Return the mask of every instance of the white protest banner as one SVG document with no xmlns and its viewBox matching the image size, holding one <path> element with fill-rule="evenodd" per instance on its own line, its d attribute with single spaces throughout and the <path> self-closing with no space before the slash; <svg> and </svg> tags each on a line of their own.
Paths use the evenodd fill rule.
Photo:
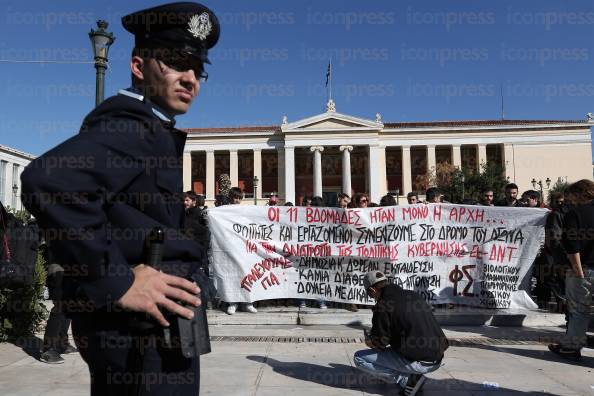
<svg viewBox="0 0 594 396">
<path fill-rule="evenodd" d="M 306 298 L 371 305 L 362 284 L 363 276 L 369 271 L 376 270 L 385 273 L 390 281 L 406 289 L 418 291 L 428 301 L 435 304 L 454 303 L 491 308 L 509 308 L 513 301 L 531 301 L 519 287 L 531 266 L 543 240 L 547 209 L 472 206 L 443 204 L 421 204 L 360 209 L 273 206 L 267 207 L 232 205 L 208 210 L 215 285 L 222 300 L 228 302 L 246 302 L 282 298 Z"/>
</svg>

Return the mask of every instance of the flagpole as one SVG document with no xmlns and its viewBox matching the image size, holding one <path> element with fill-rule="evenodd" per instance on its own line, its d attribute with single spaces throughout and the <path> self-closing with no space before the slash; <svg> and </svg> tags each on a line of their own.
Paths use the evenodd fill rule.
<svg viewBox="0 0 594 396">
<path fill-rule="evenodd" d="M 332 100 L 332 58 L 330 58 L 330 91 L 328 95 L 329 97 L 329 101 Z"/>
</svg>

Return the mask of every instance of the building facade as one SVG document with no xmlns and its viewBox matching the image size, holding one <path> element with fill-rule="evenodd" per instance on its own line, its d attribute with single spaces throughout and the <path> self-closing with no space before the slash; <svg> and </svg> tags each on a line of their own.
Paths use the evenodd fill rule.
<svg viewBox="0 0 594 396">
<path fill-rule="evenodd" d="M 572 181 L 592 177 L 592 162 L 591 121 L 517 120 L 499 120 L 384 123 L 378 113 L 374 119 L 365 119 L 336 112 L 334 103 L 330 101 L 325 113 L 293 122 L 284 117 L 282 124 L 277 126 L 257 126 L 233 128 L 211 128 L 189 129 L 184 156 L 184 189 L 205 195 L 207 202 L 212 203 L 218 193 L 218 182 L 221 174 L 229 174 L 232 186 L 242 187 L 246 194 L 246 203 L 265 204 L 267 195 L 277 191 L 281 200 L 299 204 L 303 196 L 324 196 L 329 198 L 340 192 L 366 192 L 375 203 L 388 192 L 397 193 L 403 200 L 407 193 L 416 189 L 415 181 L 436 167 L 438 163 L 447 162 L 461 168 L 476 168 L 487 161 L 497 163 L 504 167 L 506 177 L 519 186 L 520 191 L 534 188 L 531 180 Z M 254 189 L 254 178 L 259 181 Z"/>
<path fill-rule="evenodd" d="M 35 157 L 32 155 L 0 144 L 0 201 L 6 206 L 20 210 L 22 209 L 22 204 L 20 198 L 21 185 L 20 176 L 24 169 Z"/>
</svg>

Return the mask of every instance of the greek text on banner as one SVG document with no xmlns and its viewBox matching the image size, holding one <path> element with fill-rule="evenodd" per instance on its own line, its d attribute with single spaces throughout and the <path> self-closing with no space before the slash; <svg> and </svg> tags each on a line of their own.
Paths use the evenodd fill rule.
<svg viewBox="0 0 594 396">
<path fill-rule="evenodd" d="M 507 308 L 514 306 L 513 301 L 530 301 L 520 287 L 530 268 L 544 238 L 545 209 L 472 206 L 444 204 L 421 204 L 360 209 L 342 209 L 338 208 L 228 205 L 208 210 L 215 285 L 222 300 L 229 302 L 252 302 L 261 300 L 283 298 L 316 299 L 349 303 L 372 304 L 363 287 L 363 276 L 369 271 L 381 271 L 394 283 L 423 295 L 426 300 L 434 304 L 455 303 L 488 308 Z"/>
</svg>

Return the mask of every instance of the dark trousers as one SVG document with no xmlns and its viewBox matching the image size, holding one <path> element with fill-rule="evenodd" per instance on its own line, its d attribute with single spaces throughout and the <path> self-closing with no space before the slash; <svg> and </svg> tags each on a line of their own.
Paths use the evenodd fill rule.
<svg viewBox="0 0 594 396">
<path fill-rule="evenodd" d="M 60 353 L 69 345 L 68 338 L 68 330 L 70 326 L 70 319 L 67 318 L 60 307 L 60 301 L 56 300 L 54 302 L 54 306 L 51 311 L 47 322 L 44 336 L 43 347 L 44 351 L 52 349 Z"/>
<path fill-rule="evenodd" d="M 73 318 L 72 324 L 75 341 L 82 357 L 88 365 L 91 377 L 91 396 L 141 396 L 164 395 L 195 396 L 199 394 L 200 375 L 198 358 L 189 359 L 182 357 L 180 350 L 164 348 L 159 330 L 153 333 L 137 334 L 131 331 L 128 325 L 129 314 L 116 314 L 102 315 L 93 313 Z"/>
<path fill-rule="evenodd" d="M 60 352 L 68 346 L 68 331 L 70 324 L 70 319 L 66 317 L 62 308 L 62 287 L 63 271 L 58 271 L 51 274 L 47 277 L 46 283 L 49 293 L 54 305 L 50 313 L 46 326 L 44 337 L 43 349 L 46 350 L 52 349 Z"/>
</svg>

